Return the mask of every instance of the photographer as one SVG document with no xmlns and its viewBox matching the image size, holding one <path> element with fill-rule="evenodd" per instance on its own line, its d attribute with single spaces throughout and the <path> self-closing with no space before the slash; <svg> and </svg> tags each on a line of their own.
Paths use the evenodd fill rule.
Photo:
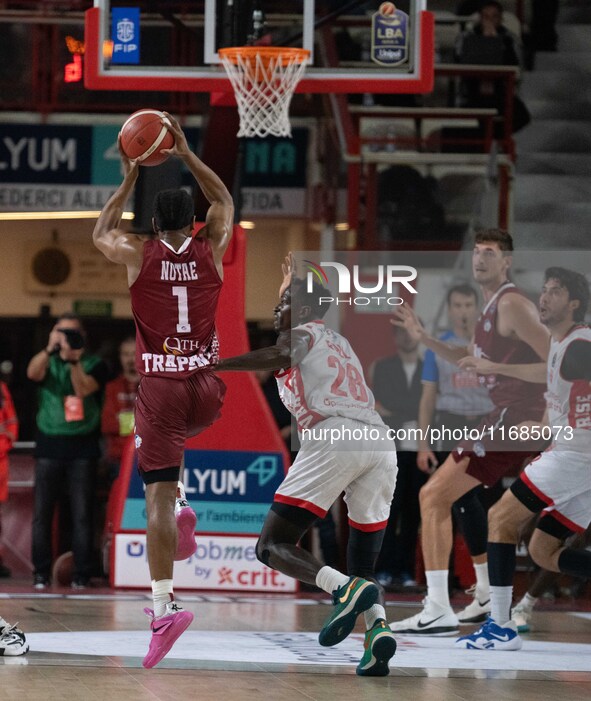
<svg viewBox="0 0 591 701">
<path fill-rule="evenodd" d="M 91 571 L 92 545 L 92 511 L 97 461 L 100 455 L 100 423 L 103 388 L 107 378 L 108 369 L 101 359 L 85 352 L 85 334 L 80 320 L 75 314 L 65 313 L 59 317 L 49 336 L 47 346 L 30 360 L 27 370 L 27 378 L 39 383 L 38 398 L 35 481 L 35 501 L 32 541 L 32 554 L 35 588 L 42 589 L 49 585 L 52 560 L 52 525 L 55 506 L 65 495 L 70 506 L 72 527 L 72 546 L 74 561 L 72 588 L 84 588 L 88 583 Z"/>
</svg>

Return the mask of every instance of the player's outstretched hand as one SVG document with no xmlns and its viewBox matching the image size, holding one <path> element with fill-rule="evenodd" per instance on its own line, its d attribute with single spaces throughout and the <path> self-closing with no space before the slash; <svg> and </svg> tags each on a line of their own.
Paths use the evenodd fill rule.
<svg viewBox="0 0 591 701">
<path fill-rule="evenodd" d="M 427 449 L 428 450 L 419 450 L 417 453 L 417 466 L 419 470 L 427 474 L 432 474 L 435 470 L 439 463 L 435 455 L 431 450 Z"/>
<path fill-rule="evenodd" d="M 132 174 L 137 175 L 139 166 L 137 159 L 135 160 L 130 159 L 125 153 L 122 146 L 121 139 L 121 133 L 119 133 L 117 139 L 117 144 L 122 164 L 123 172 L 124 176 L 126 177 Z"/>
<path fill-rule="evenodd" d="M 162 122 L 174 136 L 175 142 L 174 148 L 166 149 L 162 149 L 162 152 L 167 154 L 174 155 L 181 157 L 191 153 L 186 137 L 178 121 L 167 112 L 163 112 L 164 116 Z"/>
<path fill-rule="evenodd" d="M 497 364 L 485 358 L 472 356 L 473 355 L 468 355 L 459 360 L 457 364 L 461 368 L 465 370 L 470 370 L 483 375 L 494 374 L 498 369 Z"/>
<path fill-rule="evenodd" d="M 390 323 L 395 326 L 405 329 L 411 338 L 416 341 L 421 341 L 426 334 L 426 332 L 423 325 L 413 310 L 408 304 L 405 303 L 393 310 L 393 318 L 390 319 Z"/>
<path fill-rule="evenodd" d="M 281 298 L 283 294 L 289 287 L 296 272 L 296 262 L 292 252 L 289 252 L 282 264 L 283 279 L 279 291 L 279 297 Z"/>
</svg>

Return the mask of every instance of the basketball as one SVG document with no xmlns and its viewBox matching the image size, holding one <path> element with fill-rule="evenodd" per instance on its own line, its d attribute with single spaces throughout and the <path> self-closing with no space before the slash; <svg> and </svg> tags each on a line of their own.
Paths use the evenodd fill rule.
<svg viewBox="0 0 591 701">
<path fill-rule="evenodd" d="M 379 13 L 383 16 L 391 16 L 395 13 L 396 9 L 394 3 L 390 2 L 383 2 L 379 7 Z"/>
<path fill-rule="evenodd" d="M 155 166 L 162 163 L 168 158 L 168 154 L 162 153 L 162 149 L 168 149 L 174 147 L 174 136 L 161 121 L 165 118 L 163 113 L 157 110 L 149 109 L 143 109 L 135 112 L 125 122 L 121 130 L 121 145 L 124 152 L 130 160 L 138 160 L 143 166 Z"/>
</svg>

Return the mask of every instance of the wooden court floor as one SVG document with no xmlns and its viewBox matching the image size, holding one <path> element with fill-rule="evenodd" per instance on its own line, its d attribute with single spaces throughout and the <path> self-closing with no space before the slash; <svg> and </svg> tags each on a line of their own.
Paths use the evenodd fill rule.
<svg viewBox="0 0 591 701">
<path fill-rule="evenodd" d="M 140 663 L 149 643 L 148 620 L 141 611 L 151 603 L 146 593 L 91 589 L 78 594 L 69 589 L 56 589 L 40 595 L 11 583 L 0 588 L 0 615 L 13 623 L 18 620 L 32 647 L 26 656 L 0 659 L 0 701 L 88 701 L 93 700 L 122 701 L 196 699 L 204 700 L 273 701 L 366 701 L 383 698 L 398 701 L 474 701 L 479 699 L 507 701 L 581 701 L 591 698 L 591 614 L 578 611 L 541 611 L 534 614 L 534 631 L 526 636 L 523 650 L 509 653 L 455 650 L 452 639 L 419 639 L 400 636 L 388 678 L 362 678 L 355 676 L 355 665 L 362 653 L 363 636 L 360 625 L 352 636 L 335 648 L 321 648 L 315 637 L 329 611 L 327 596 L 308 594 L 281 596 L 242 594 L 233 595 L 177 593 L 184 606 L 195 614 L 195 620 L 164 661 L 154 670 L 144 670 Z M 419 601 L 389 600 L 387 608 L 389 621 L 416 613 Z"/>
</svg>

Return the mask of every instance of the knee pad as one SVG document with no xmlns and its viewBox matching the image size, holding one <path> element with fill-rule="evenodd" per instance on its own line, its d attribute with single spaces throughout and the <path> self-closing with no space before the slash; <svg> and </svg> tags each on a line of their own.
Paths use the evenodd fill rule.
<svg viewBox="0 0 591 701">
<path fill-rule="evenodd" d="M 487 514 L 478 496 L 479 486 L 464 495 L 454 503 L 452 508 L 469 551 L 472 556 L 476 556 L 486 553 L 487 549 L 488 527 Z"/>
</svg>

